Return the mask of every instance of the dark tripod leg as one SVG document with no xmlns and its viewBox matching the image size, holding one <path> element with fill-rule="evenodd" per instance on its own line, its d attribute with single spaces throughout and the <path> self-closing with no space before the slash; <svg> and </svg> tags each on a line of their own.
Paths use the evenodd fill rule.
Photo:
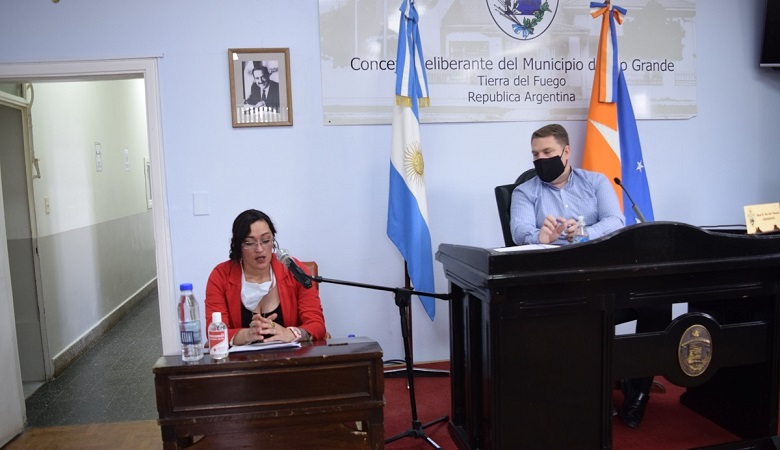
<svg viewBox="0 0 780 450">
<path fill-rule="evenodd" d="M 425 434 L 424 428 L 448 420 L 448 416 L 444 416 L 433 421 L 423 425 L 418 418 L 417 414 L 416 399 L 414 387 L 414 371 L 408 332 L 408 325 L 406 313 L 410 303 L 411 293 L 405 290 L 400 290 L 395 293 L 396 304 L 399 308 L 404 349 L 408 389 L 410 398 L 411 411 L 412 417 L 412 428 L 402 433 L 385 440 L 385 444 L 390 443 L 405 437 L 413 437 L 416 439 L 424 439 L 434 448 L 438 449 L 442 448 L 438 444 Z"/>
</svg>

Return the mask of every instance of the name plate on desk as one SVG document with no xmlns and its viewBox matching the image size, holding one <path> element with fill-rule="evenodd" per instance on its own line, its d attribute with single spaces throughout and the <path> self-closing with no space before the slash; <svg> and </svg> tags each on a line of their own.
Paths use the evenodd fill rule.
<svg viewBox="0 0 780 450">
<path fill-rule="evenodd" d="M 746 225 L 748 234 L 754 234 L 780 232 L 780 203 L 767 203 L 769 204 L 748 205 L 744 207 Z"/>
</svg>

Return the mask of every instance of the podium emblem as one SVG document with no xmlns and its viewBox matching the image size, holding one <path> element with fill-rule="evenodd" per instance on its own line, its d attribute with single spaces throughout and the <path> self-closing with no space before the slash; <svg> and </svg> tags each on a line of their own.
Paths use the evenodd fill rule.
<svg viewBox="0 0 780 450">
<path fill-rule="evenodd" d="M 678 352 L 678 359 L 680 367 L 685 374 L 691 377 L 696 377 L 704 373 L 707 369 L 711 361 L 712 355 L 712 340 L 711 335 L 708 329 L 702 325 L 697 324 L 691 326 L 682 334 L 679 345 Z"/>
</svg>

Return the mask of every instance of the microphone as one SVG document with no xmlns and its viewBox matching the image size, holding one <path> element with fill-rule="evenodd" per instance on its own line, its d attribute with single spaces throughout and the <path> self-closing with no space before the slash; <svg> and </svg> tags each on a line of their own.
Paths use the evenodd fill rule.
<svg viewBox="0 0 780 450">
<path fill-rule="evenodd" d="M 290 255 L 288 251 L 281 248 L 277 250 L 276 255 L 279 260 L 284 266 L 288 268 L 294 277 L 304 288 L 308 289 L 312 287 L 312 283 L 311 279 L 296 263 Z"/>
<path fill-rule="evenodd" d="M 614 177 L 614 182 L 619 186 L 620 186 L 632 204 L 632 209 L 634 212 L 640 223 L 646 222 L 646 219 L 640 210 L 638 206 L 634 201 L 618 177 Z"/>
</svg>

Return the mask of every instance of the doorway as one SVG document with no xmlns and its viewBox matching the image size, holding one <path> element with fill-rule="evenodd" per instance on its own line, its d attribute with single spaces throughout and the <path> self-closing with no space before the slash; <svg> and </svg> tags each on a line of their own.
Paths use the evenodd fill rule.
<svg viewBox="0 0 780 450">
<path fill-rule="evenodd" d="M 147 113 L 147 128 L 150 165 L 150 181 L 152 202 L 152 211 L 155 245 L 155 253 L 158 294 L 160 298 L 170 298 L 174 293 L 170 260 L 170 236 L 167 222 L 164 161 L 162 149 L 158 84 L 157 58 L 115 60 L 39 63 L 0 64 L 0 83 L 15 83 L 45 81 L 88 81 L 98 79 L 143 78 L 145 83 L 144 89 Z M 166 302 L 160 302 L 160 311 L 163 346 L 163 352 L 167 354 L 176 352 L 173 346 L 176 341 L 175 317 L 170 309 L 162 307 Z M 15 416 L 17 408 L 3 401 L 2 408 Z M 19 418 L 24 416 L 24 411 L 18 411 Z M 13 358 L 17 365 L 20 360 Z M 16 355 L 12 355 L 6 355 L 10 359 Z"/>
</svg>

